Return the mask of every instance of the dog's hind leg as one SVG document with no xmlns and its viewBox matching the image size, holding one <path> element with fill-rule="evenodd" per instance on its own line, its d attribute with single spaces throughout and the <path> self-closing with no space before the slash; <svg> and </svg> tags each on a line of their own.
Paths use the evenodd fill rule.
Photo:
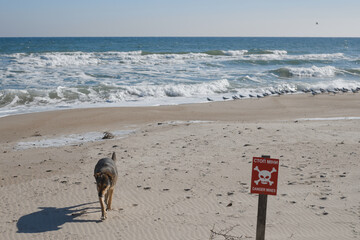
<svg viewBox="0 0 360 240">
<path fill-rule="evenodd" d="M 104 220 L 105 220 L 107 216 L 106 217 L 105 205 L 104 201 L 104 197 L 99 197 L 99 199 L 101 207 L 102 216 L 101 219 Z"/>
<path fill-rule="evenodd" d="M 113 187 L 109 189 L 108 194 L 109 192 L 109 197 L 107 206 L 107 210 L 111 210 L 112 199 L 113 195 L 114 188 Z"/>
</svg>

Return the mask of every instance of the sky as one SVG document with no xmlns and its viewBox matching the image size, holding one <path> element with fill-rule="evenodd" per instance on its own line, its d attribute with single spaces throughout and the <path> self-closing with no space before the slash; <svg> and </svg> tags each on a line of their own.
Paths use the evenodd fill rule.
<svg viewBox="0 0 360 240">
<path fill-rule="evenodd" d="M 360 0 L 0 0 L 0 37 L 103 37 L 144 36 L 233 36 L 244 37 L 248 36 L 265 37 L 360 37 Z"/>
</svg>

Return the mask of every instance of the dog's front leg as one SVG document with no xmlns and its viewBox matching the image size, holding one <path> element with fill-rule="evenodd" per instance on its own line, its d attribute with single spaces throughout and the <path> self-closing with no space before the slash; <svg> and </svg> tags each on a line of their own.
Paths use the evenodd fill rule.
<svg viewBox="0 0 360 240">
<path fill-rule="evenodd" d="M 108 205 L 109 193 L 111 191 L 108 190 L 105 195 L 105 204 Z"/>
<path fill-rule="evenodd" d="M 99 197 L 99 200 L 100 202 L 102 215 L 101 220 L 105 220 L 107 216 L 106 217 L 105 205 L 104 201 L 104 197 Z"/>
<path fill-rule="evenodd" d="M 110 188 L 108 192 L 109 196 L 108 195 L 109 198 L 108 199 L 107 210 L 111 210 L 112 199 L 113 195 L 114 188 Z"/>
</svg>

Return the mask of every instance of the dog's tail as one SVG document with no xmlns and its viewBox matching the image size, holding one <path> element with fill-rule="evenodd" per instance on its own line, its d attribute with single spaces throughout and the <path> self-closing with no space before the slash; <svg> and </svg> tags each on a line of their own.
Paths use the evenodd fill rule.
<svg viewBox="0 0 360 240">
<path fill-rule="evenodd" d="M 116 153 L 114 151 L 112 155 L 112 159 L 115 163 L 116 159 Z"/>
</svg>

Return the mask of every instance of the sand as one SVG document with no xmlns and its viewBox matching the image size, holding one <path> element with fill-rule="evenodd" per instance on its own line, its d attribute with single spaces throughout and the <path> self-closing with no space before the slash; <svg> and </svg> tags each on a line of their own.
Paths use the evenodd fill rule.
<svg viewBox="0 0 360 240">
<path fill-rule="evenodd" d="M 258 194 L 250 194 L 251 162 L 253 157 L 267 154 L 280 160 L 278 194 L 268 197 L 266 239 L 360 239 L 360 94 L 322 95 L 313 97 L 305 94 L 299 95 L 173 106 L 126 108 L 103 108 L 68 110 L 12 116 L 0 118 L 0 210 L 0 239 L 227 239 L 224 235 L 238 237 L 232 239 L 255 239 Z M 93 174 L 94 165 L 101 157 L 110 157 L 113 151 L 117 152 L 119 177 L 114 193 L 113 210 L 109 211 L 107 220 L 100 221 L 101 214 Z M 115 132 L 128 129 L 126 133 L 116 135 L 114 139 L 100 140 L 104 131 Z M 55 147 L 44 146 L 49 143 L 60 143 Z M 75 133 L 77 141 L 72 141 Z"/>
</svg>

